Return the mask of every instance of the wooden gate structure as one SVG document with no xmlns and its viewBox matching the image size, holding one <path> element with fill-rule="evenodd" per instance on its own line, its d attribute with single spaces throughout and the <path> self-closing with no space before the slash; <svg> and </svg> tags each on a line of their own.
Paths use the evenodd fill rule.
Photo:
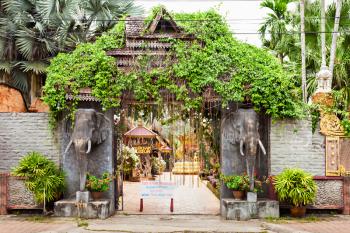
<svg viewBox="0 0 350 233">
<path fill-rule="evenodd" d="M 5 173 L 0 173 L 0 215 L 8 214 L 7 213 L 7 206 L 8 188 L 8 180 L 9 174 Z"/>
</svg>

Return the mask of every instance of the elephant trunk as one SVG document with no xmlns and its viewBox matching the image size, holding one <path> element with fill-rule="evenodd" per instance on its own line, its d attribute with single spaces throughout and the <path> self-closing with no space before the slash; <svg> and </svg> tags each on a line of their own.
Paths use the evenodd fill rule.
<svg viewBox="0 0 350 233">
<path fill-rule="evenodd" d="M 73 142 L 74 143 L 76 155 L 78 159 L 79 169 L 79 176 L 80 180 L 79 189 L 80 191 L 84 191 L 85 189 L 86 178 L 87 172 L 87 167 L 88 163 L 87 158 L 87 154 L 90 152 L 91 148 L 91 141 L 89 138 L 88 140 L 84 139 L 78 139 Z M 86 147 L 88 147 L 87 149 L 86 151 Z"/>
</svg>

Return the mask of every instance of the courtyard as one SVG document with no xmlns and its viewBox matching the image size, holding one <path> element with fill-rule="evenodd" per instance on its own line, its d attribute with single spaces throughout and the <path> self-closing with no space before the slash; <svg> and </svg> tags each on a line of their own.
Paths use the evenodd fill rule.
<svg viewBox="0 0 350 233">
<path fill-rule="evenodd" d="M 186 215 L 190 214 L 211 215 L 220 215 L 220 200 L 207 188 L 206 183 L 199 178 L 198 175 L 175 175 L 165 171 L 162 175 L 157 176 L 156 181 L 166 182 L 171 181 L 175 182 L 176 186 L 173 197 L 174 203 L 174 213 L 170 212 L 170 199 L 148 198 L 143 199 L 143 212 L 139 212 L 141 195 L 140 194 L 141 184 L 138 182 L 132 182 L 124 181 L 124 208 L 122 213 L 129 214 L 163 214 L 167 215 L 172 214 L 177 214 Z"/>
</svg>

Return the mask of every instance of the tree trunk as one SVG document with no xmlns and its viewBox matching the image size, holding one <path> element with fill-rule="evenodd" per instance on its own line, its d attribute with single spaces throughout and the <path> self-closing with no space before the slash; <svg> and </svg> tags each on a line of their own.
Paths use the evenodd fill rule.
<svg viewBox="0 0 350 233">
<path fill-rule="evenodd" d="M 342 0 L 337 0 L 336 11 L 334 27 L 332 35 L 332 41 L 330 59 L 330 63 L 329 68 L 332 75 L 331 79 L 331 83 L 332 83 L 333 77 L 334 61 L 335 63 L 336 48 L 338 33 L 340 17 L 341 10 L 342 4 Z"/>
<path fill-rule="evenodd" d="M 282 53 L 281 52 L 278 56 L 280 60 L 281 64 L 283 64 L 283 59 L 284 57 Z"/>
<path fill-rule="evenodd" d="M 306 79 L 306 55 L 305 36 L 305 4 L 304 0 L 301 0 L 300 3 L 300 8 L 301 26 L 301 49 L 302 67 L 302 88 L 303 100 L 306 104 L 307 100 L 307 96 Z"/>
<path fill-rule="evenodd" d="M 321 67 L 324 66 L 326 66 L 326 44 L 325 27 L 325 0 L 321 0 L 321 52 L 322 60 Z"/>
</svg>

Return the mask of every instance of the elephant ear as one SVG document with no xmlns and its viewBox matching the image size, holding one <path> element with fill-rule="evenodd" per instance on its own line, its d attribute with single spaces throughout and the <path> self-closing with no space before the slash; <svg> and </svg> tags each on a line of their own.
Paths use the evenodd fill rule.
<svg viewBox="0 0 350 233">
<path fill-rule="evenodd" d="M 222 132 L 224 136 L 225 137 L 230 139 L 230 143 L 235 144 L 240 142 L 240 141 L 243 137 L 243 122 L 238 113 L 236 112 L 232 112 L 225 117 L 223 118 L 222 127 L 223 132 Z"/>
<path fill-rule="evenodd" d="M 93 133 L 93 142 L 97 144 L 99 144 L 106 140 L 108 136 L 110 124 L 110 120 L 103 115 L 105 114 L 100 113 L 96 113 L 96 118 L 97 116 L 96 123 L 96 128 L 94 132 Z"/>
<path fill-rule="evenodd" d="M 242 114 L 238 111 L 234 112 L 234 113 L 232 117 L 233 137 L 235 143 L 240 143 L 241 140 L 244 140 L 244 122 L 245 118 L 240 115 Z"/>
</svg>

